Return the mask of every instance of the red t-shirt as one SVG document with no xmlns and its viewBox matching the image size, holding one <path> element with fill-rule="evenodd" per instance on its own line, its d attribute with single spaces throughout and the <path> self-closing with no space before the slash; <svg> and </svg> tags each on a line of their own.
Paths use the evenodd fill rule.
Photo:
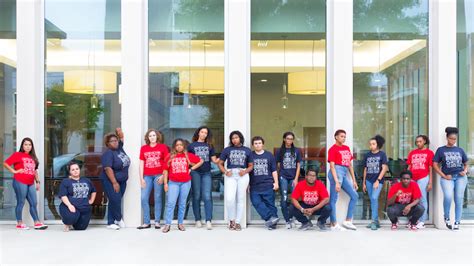
<svg viewBox="0 0 474 266">
<path fill-rule="evenodd" d="M 346 166 L 347 168 L 350 164 L 353 157 L 352 155 L 349 147 L 345 145 L 339 146 L 335 144 L 329 149 L 328 154 L 328 162 L 333 162 L 337 165 Z"/>
<path fill-rule="evenodd" d="M 190 169 L 189 164 L 184 153 L 180 153 L 175 156 L 170 162 L 165 164 L 164 170 L 168 170 L 168 179 L 174 182 L 187 182 L 191 180 L 191 177 L 189 171 Z M 197 156 L 192 153 L 187 152 L 190 163 L 198 163 L 201 159 Z M 171 155 L 168 155 L 165 161 L 168 162 Z"/>
<path fill-rule="evenodd" d="M 397 203 L 404 204 L 408 204 L 412 202 L 417 199 L 421 198 L 421 191 L 417 183 L 413 181 L 412 180 L 407 188 L 403 187 L 402 182 L 399 182 L 392 185 L 390 189 L 388 194 L 388 198 L 390 198 L 394 195 L 401 189 L 402 193 L 396 198 L 395 202 Z"/>
<path fill-rule="evenodd" d="M 416 181 L 429 175 L 429 167 L 432 166 L 433 162 L 434 152 L 428 149 L 426 149 L 422 150 L 418 149 L 411 151 L 408 156 L 407 163 L 410 167 L 410 171 L 411 171 L 413 176 L 412 177 L 414 181 Z"/>
<path fill-rule="evenodd" d="M 308 205 L 314 206 L 320 203 L 324 199 L 329 197 L 328 192 L 326 188 L 322 182 L 316 179 L 314 186 L 310 186 L 306 183 L 306 179 L 302 181 L 300 181 L 294 189 L 291 196 L 292 198 L 298 200 L 296 201 L 301 201 Z"/>
<path fill-rule="evenodd" d="M 15 170 L 23 169 L 23 173 L 14 174 L 14 179 L 21 183 L 28 185 L 32 185 L 34 182 L 36 170 L 36 164 L 32 157 L 28 154 L 21 152 L 14 152 L 10 157 L 5 160 L 5 163 L 11 166 L 12 165 Z"/>
<path fill-rule="evenodd" d="M 167 146 L 163 144 L 158 144 L 153 147 L 149 145 L 143 145 L 140 150 L 140 160 L 144 161 L 144 176 L 149 176 L 158 175 L 163 173 L 165 163 L 165 159 L 169 152 Z"/>
</svg>

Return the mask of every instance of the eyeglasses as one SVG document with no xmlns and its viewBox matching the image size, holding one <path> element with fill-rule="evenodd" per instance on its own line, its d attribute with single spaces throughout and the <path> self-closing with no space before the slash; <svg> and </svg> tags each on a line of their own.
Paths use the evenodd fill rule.
<svg viewBox="0 0 474 266">
<path fill-rule="evenodd" d="M 112 139 L 114 140 L 110 140 L 109 143 L 119 142 L 118 141 L 117 139 Z"/>
</svg>

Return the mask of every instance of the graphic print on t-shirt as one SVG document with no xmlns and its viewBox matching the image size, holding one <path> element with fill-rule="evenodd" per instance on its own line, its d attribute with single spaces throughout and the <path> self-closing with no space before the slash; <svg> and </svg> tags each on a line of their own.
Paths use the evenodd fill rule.
<svg viewBox="0 0 474 266">
<path fill-rule="evenodd" d="M 409 204 L 411 202 L 412 194 L 413 193 L 410 192 L 406 193 L 401 193 L 398 197 L 397 199 L 398 203 L 403 204 Z"/>
<path fill-rule="evenodd" d="M 267 176 L 269 175 L 268 170 L 268 160 L 266 159 L 254 159 L 253 175 L 258 176 Z"/>
<path fill-rule="evenodd" d="M 187 170 L 188 163 L 186 158 L 184 157 L 177 157 L 173 159 L 171 163 L 172 171 L 174 174 L 183 173 L 187 173 L 188 169 Z"/>
<path fill-rule="evenodd" d="M 462 159 L 462 155 L 458 152 L 446 152 L 444 153 L 446 160 L 446 167 L 449 168 L 458 168 L 463 166 Z"/>
<path fill-rule="evenodd" d="M 196 146 L 198 147 L 194 147 L 194 154 L 201 158 L 204 162 L 208 162 L 209 160 L 209 147 L 205 146 Z"/>
<path fill-rule="evenodd" d="M 116 156 L 122 161 L 123 167 L 126 167 L 130 165 L 130 158 L 123 152 L 118 152 L 120 153 Z"/>
<path fill-rule="evenodd" d="M 351 152 L 347 150 L 342 150 L 340 151 L 339 151 L 341 155 L 341 164 L 344 165 L 349 165 L 351 160 Z"/>
<path fill-rule="evenodd" d="M 411 158 L 411 169 L 414 170 L 424 170 L 428 154 L 426 153 L 420 153 L 416 154 L 413 154 Z"/>
<path fill-rule="evenodd" d="M 159 151 L 152 151 L 150 152 L 145 152 L 144 155 L 145 159 L 146 157 L 145 166 L 147 168 L 157 168 L 161 167 L 160 158 L 161 160 L 161 152 Z"/>
<path fill-rule="evenodd" d="M 246 162 L 245 164 L 246 159 L 246 155 L 245 150 L 231 150 L 229 156 L 229 158 L 230 164 L 234 165 L 238 165 L 244 167 L 246 166 Z"/>
<path fill-rule="evenodd" d="M 292 157 L 291 152 L 285 152 L 283 158 L 283 169 L 292 169 L 296 168 L 296 160 L 295 156 L 293 156 Z"/>
<path fill-rule="evenodd" d="M 375 157 L 368 157 L 367 160 L 367 166 L 366 164 L 367 170 L 367 174 L 378 174 L 380 169 L 380 161 L 381 157 L 377 156 L 373 156 Z"/>
<path fill-rule="evenodd" d="M 73 189 L 73 198 L 88 198 L 89 190 L 89 186 L 85 183 L 72 183 Z"/>
<path fill-rule="evenodd" d="M 34 160 L 30 158 L 22 158 L 23 164 L 23 174 L 30 175 L 35 175 L 35 169 L 36 165 Z"/>
<path fill-rule="evenodd" d="M 316 205 L 318 202 L 319 196 L 317 191 L 304 191 L 303 194 L 303 201 L 305 204 L 312 205 Z"/>
</svg>

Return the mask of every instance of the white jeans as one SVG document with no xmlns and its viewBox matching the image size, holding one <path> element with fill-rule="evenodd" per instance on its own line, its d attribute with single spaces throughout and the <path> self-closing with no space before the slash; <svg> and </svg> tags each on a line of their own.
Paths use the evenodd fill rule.
<svg viewBox="0 0 474 266">
<path fill-rule="evenodd" d="M 235 220 L 236 223 L 240 223 L 245 207 L 244 205 L 246 196 L 247 189 L 249 182 L 249 175 L 247 174 L 241 177 L 240 177 L 238 173 L 241 169 L 232 169 L 232 177 L 225 176 L 226 180 L 225 187 L 225 198 L 227 214 L 227 217 L 229 221 Z"/>
</svg>

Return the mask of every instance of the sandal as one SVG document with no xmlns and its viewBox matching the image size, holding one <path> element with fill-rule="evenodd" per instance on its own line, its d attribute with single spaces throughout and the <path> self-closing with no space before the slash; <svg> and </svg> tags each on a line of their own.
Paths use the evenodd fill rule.
<svg viewBox="0 0 474 266">
<path fill-rule="evenodd" d="M 241 231 L 242 229 L 240 224 L 238 223 L 236 224 L 235 225 L 235 230 L 237 231 Z"/>
<path fill-rule="evenodd" d="M 229 224 L 228 228 L 230 229 L 228 230 L 235 230 L 235 222 L 234 221 L 230 221 Z"/>
<path fill-rule="evenodd" d="M 170 225 L 165 225 L 163 228 L 162 232 L 164 233 L 168 233 L 170 230 Z"/>
<path fill-rule="evenodd" d="M 178 227 L 179 230 L 181 231 L 185 231 L 186 230 L 183 224 L 179 224 Z"/>
</svg>

